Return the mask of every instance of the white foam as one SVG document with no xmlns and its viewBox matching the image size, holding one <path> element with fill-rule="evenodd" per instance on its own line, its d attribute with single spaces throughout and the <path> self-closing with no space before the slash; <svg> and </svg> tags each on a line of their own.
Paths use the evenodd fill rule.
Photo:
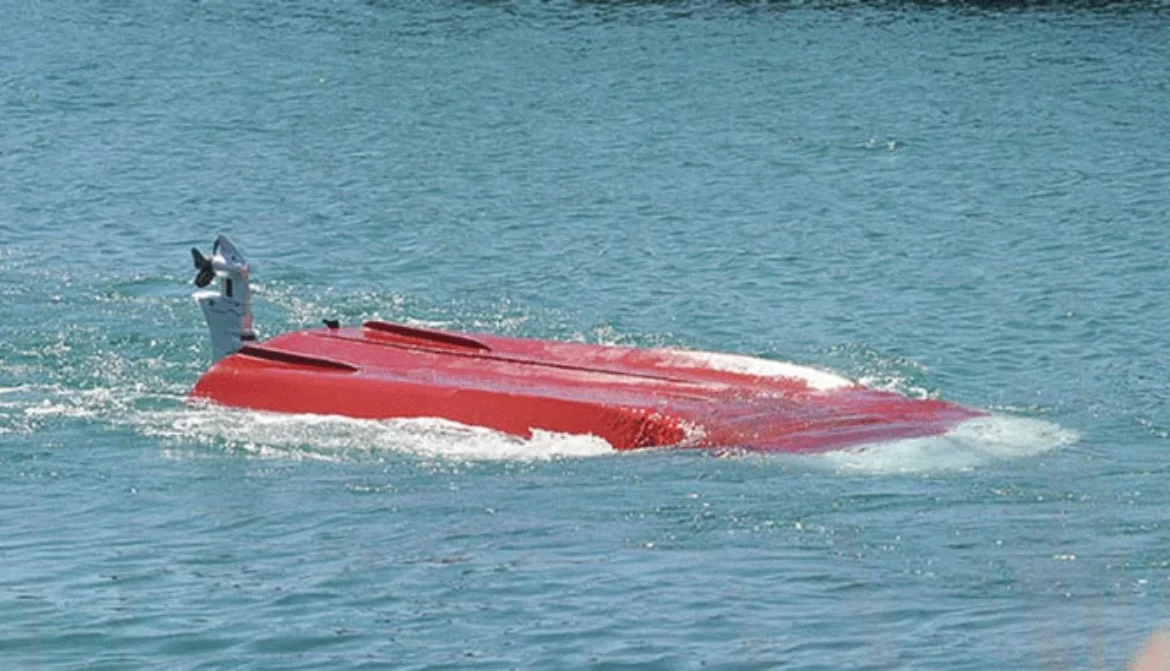
<svg viewBox="0 0 1170 671">
<path fill-rule="evenodd" d="M 50 417 L 60 417 L 88 419 L 96 417 L 97 413 L 92 409 L 67 403 L 53 403 L 46 399 L 37 405 L 26 407 L 22 410 L 26 416 L 37 418 Z"/>
<path fill-rule="evenodd" d="M 536 431 L 529 440 L 439 419 L 360 420 L 335 416 L 276 414 L 188 404 L 181 395 L 101 388 L 82 390 L 50 385 L 24 385 L 5 389 L 6 398 L 0 405 L 0 433 L 30 433 L 54 418 L 99 420 L 131 428 L 142 435 L 159 438 L 167 452 L 205 458 L 224 451 L 260 458 L 299 460 L 350 461 L 379 460 L 392 453 L 459 461 L 533 461 L 613 455 L 614 449 L 601 438 Z M 987 464 L 1038 455 L 1078 441 L 1077 432 L 1040 419 L 999 414 L 967 420 L 941 436 L 885 442 L 815 455 L 790 455 L 783 458 L 845 474 L 925 473 L 970 470 Z M 690 444 L 701 435 L 698 427 L 689 427 Z"/>
<path fill-rule="evenodd" d="M 223 446 L 258 457 L 340 461 L 376 458 L 387 453 L 399 453 L 461 461 L 529 461 L 587 457 L 613 453 L 613 447 L 601 438 L 535 431 L 532 438 L 524 439 L 484 428 L 468 426 L 436 418 L 375 420 L 363 420 L 337 416 L 276 414 L 211 407 L 190 407 L 185 409 L 139 414 L 139 428 L 144 434 L 186 443 L 193 441 Z"/>
<path fill-rule="evenodd" d="M 166 454 L 193 458 L 206 457 L 226 451 L 259 458 L 324 461 L 370 461 L 395 453 L 458 461 L 530 461 L 589 457 L 614 453 L 612 446 L 601 438 L 537 431 L 527 439 L 440 419 L 361 420 L 337 416 L 281 414 L 249 411 L 187 402 L 182 394 L 147 393 L 136 389 L 72 389 L 54 385 L 23 385 L 2 390 L 4 401 L 0 402 L 0 433 L 35 432 L 46 422 L 56 419 L 100 419 L 116 426 L 127 426 L 141 435 L 160 439 Z M 24 399 L 17 392 L 30 394 Z"/>
<path fill-rule="evenodd" d="M 763 377 L 801 380 L 814 390 L 826 391 L 855 385 L 853 381 L 832 373 L 787 362 L 776 361 L 741 355 L 700 351 L 667 349 L 659 350 L 670 354 L 668 363 L 672 365 L 700 368 L 708 368 L 720 371 Z"/>
<path fill-rule="evenodd" d="M 1038 455 L 1075 442 L 1080 438 L 1077 432 L 1043 420 L 1005 415 L 992 415 L 964 421 L 943 435 L 878 443 L 805 457 L 812 463 L 822 465 L 838 471 L 871 474 L 922 473 L 970 470 L 989 463 Z"/>
<path fill-rule="evenodd" d="M 889 391 L 901 394 L 908 397 L 918 399 L 925 399 L 937 397 L 937 394 L 924 387 L 912 384 L 906 377 L 894 375 L 873 375 L 871 376 L 863 376 L 858 379 L 859 384 L 868 388 L 884 391 Z"/>
</svg>

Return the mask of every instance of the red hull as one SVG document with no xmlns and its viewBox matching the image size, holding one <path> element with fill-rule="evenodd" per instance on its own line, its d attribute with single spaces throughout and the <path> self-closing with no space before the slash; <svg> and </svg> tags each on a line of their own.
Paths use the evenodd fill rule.
<svg viewBox="0 0 1170 671">
<path fill-rule="evenodd" d="M 534 430 L 600 436 L 618 450 L 658 446 L 733 447 L 769 451 L 823 451 L 878 441 L 938 435 L 960 422 L 981 414 L 944 401 L 910 399 L 897 394 L 869 389 L 826 373 L 748 357 L 660 349 L 648 350 L 477 335 L 467 336 L 369 321 L 359 328 L 309 330 L 285 334 L 260 344 L 249 345 L 216 363 L 199 381 L 191 395 L 228 406 L 276 412 L 330 414 L 369 419 L 437 417 L 528 438 Z"/>
</svg>

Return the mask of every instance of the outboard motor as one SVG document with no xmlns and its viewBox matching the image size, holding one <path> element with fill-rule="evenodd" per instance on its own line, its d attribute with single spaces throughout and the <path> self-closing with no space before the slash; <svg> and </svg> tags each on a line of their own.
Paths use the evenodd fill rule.
<svg viewBox="0 0 1170 671">
<path fill-rule="evenodd" d="M 206 257 L 196 248 L 191 249 L 197 275 L 193 283 L 202 289 L 218 278 L 220 282 L 218 288 L 198 291 L 192 295 L 205 315 L 211 336 L 213 363 L 239 350 L 244 343 L 256 339 L 253 323 L 250 295 L 248 263 L 227 236 L 220 235 L 215 240 L 210 258 Z"/>
</svg>

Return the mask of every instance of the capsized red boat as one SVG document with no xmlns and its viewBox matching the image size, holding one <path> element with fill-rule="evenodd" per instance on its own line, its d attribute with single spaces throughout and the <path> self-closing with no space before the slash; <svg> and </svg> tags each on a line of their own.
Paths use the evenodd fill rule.
<svg viewBox="0 0 1170 671">
<path fill-rule="evenodd" d="M 218 288 L 195 293 L 209 324 L 215 362 L 194 387 L 190 396 L 226 406 L 274 412 L 328 414 L 370 419 L 439 418 L 527 438 L 536 430 L 601 437 L 617 449 L 658 447 L 739 448 L 764 451 L 817 452 L 891 440 L 940 435 L 963 421 L 985 414 L 941 400 L 913 399 L 888 391 L 871 389 L 834 374 L 786 363 L 738 355 L 673 349 L 643 349 L 447 332 L 379 321 L 348 327 L 327 320 L 325 327 L 288 333 L 260 342 L 253 331 L 247 262 L 228 238 L 218 237 L 210 259 L 192 249 L 201 289 L 218 279 Z"/>
</svg>

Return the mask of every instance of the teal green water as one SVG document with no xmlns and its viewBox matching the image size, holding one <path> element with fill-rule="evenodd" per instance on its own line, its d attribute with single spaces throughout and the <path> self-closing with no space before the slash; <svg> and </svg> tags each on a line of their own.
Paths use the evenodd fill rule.
<svg viewBox="0 0 1170 671">
<path fill-rule="evenodd" d="M 118 2 L 85 0 L 75 3 L 9 3 L 0 28 L 0 667 L 19 669 L 579 668 L 974 669 L 1120 668 L 1137 641 L 1166 618 L 1170 601 L 1168 271 L 1170 239 L 1170 13 L 1164 3 L 1033 5 L 656 2 Z M 265 335 L 336 318 L 376 317 L 515 335 L 729 351 L 809 364 L 912 394 L 933 394 L 997 413 L 994 423 L 942 438 L 814 457 L 658 452 L 615 454 L 593 439 L 542 435 L 529 442 L 430 422 L 368 422 L 276 416 L 190 407 L 182 401 L 210 356 L 204 323 L 191 299 L 189 246 L 207 247 L 216 233 L 229 233 L 253 261 L 257 320 Z"/>
</svg>

